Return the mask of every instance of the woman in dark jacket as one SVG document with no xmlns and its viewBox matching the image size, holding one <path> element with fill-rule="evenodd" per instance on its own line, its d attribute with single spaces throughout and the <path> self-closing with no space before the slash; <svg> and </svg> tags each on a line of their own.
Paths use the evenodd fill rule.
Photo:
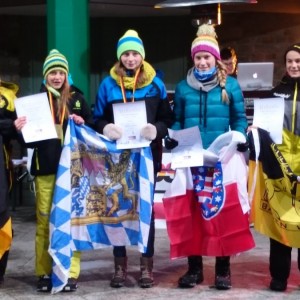
<svg viewBox="0 0 300 300">
<path fill-rule="evenodd" d="M 300 150 L 300 116 L 299 112 L 300 108 L 300 43 L 297 43 L 290 46 L 286 51 L 284 57 L 286 72 L 281 81 L 272 91 L 272 95 L 275 97 L 280 97 L 284 99 L 285 104 L 283 128 L 282 138 L 283 138 L 282 144 L 278 145 L 277 146 L 287 163 L 290 167 L 294 174 L 300 174 L 300 158 L 299 154 Z M 276 291 L 284 291 L 286 290 L 291 268 L 291 257 L 292 247 L 298 248 L 298 270 L 300 270 L 300 248 L 296 245 L 299 245 L 299 231 L 294 231 L 293 242 L 286 238 L 284 229 L 281 232 L 281 241 L 270 238 L 270 256 L 269 260 L 270 264 L 269 268 L 271 276 L 270 289 Z M 281 242 L 285 240 L 285 244 Z"/>
<path fill-rule="evenodd" d="M 48 252 L 49 242 L 49 220 L 56 177 L 56 173 L 58 168 L 65 132 L 67 126 L 68 118 L 72 118 L 76 124 L 82 124 L 93 125 L 93 119 L 89 108 L 82 94 L 75 88 L 69 85 L 68 74 L 69 72 L 68 63 L 64 55 L 55 49 L 53 49 L 46 58 L 43 67 L 43 73 L 46 83 L 42 85 L 41 92 L 47 92 L 49 103 L 58 138 L 40 141 L 28 144 L 26 146 L 34 149 L 31 166 L 31 174 L 35 177 L 36 199 L 37 226 L 36 237 L 36 274 L 39 278 L 37 288 L 38 291 L 51 291 L 51 281 L 52 259 Z M 64 287 L 64 291 L 77 290 L 77 280 L 80 270 L 80 253 L 75 251 L 71 263 L 70 274 L 68 284 Z M 19 130 L 25 125 L 26 121 L 25 117 L 21 117 L 16 120 L 16 126 Z"/>
<path fill-rule="evenodd" d="M 12 183 L 12 172 L 10 160 L 10 142 L 13 137 L 16 137 L 17 133 L 14 126 L 15 112 L 14 102 L 18 88 L 15 84 L 2 81 L 0 81 L 0 179 L 0 241 L 0 285 L 3 280 L 7 264 L 8 256 L 12 238 L 12 232 L 11 219 L 8 210 L 8 196 Z"/>
</svg>

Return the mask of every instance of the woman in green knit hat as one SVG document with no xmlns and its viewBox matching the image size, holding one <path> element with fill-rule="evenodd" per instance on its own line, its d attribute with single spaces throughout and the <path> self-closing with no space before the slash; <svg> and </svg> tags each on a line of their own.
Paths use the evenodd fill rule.
<svg viewBox="0 0 300 300">
<path fill-rule="evenodd" d="M 68 118 L 72 118 L 76 124 L 82 124 L 93 125 L 93 120 L 91 112 L 81 92 L 69 82 L 69 68 L 67 58 L 57 50 L 53 49 L 46 58 L 43 67 L 44 82 L 40 92 L 47 92 L 49 103 L 53 119 L 57 132 L 58 138 L 40 141 L 28 144 L 26 146 L 34 149 L 32 160 L 30 173 L 35 177 L 36 199 L 37 228 L 36 235 L 36 274 L 38 277 L 37 291 L 50 291 L 52 287 L 51 281 L 52 259 L 48 252 L 49 242 L 49 221 L 56 176 L 62 148 L 63 141 L 68 121 Z M 72 259 L 68 283 L 63 290 L 66 291 L 73 291 L 77 289 L 77 280 L 80 270 L 80 252 L 74 252 Z M 26 117 L 19 117 L 15 123 L 18 130 L 21 130 L 26 123 Z"/>
<path fill-rule="evenodd" d="M 156 71 L 149 63 L 145 61 L 145 51 L 143 43 L 136 31 L 129 29 L 119 40 L 117 46 L 117 61 L 110 71 L 110 76 L 106 77 L 101 83 L 98 90 L 95 106 L 94 114 L 96 130 L 107 137 L 112 140 L 119 140 L 122 136 L 122 132 L 127 128 L 121 128 L 114 124 L 113 110 L 112 109 L 114 103 L 123 103 L 144 101 L 146 109 L 147 123 L 140 131 L 140 136 L 152 142 L 150 143 L 153 158 L 154 172 L 154 177 L 161 168 L 162 140 L 167 135 L 167 128 L 171 126 L 173 122 L 173 115 L 167 98 L 167 94 L 165 86 L 161 79 L 156 75 Z M 143 288 L 149 288 L 153 286 L 154 282 L 152 273 L 154 249 L 154 215 L 153 210 L 150 206 L 152 217 L 150 225 L 148 243 L 146 252 L 141 254 L 140 261 L 140 276 L 138 282 L 139 286 Z M 115 267 L 115 271 L 110 283 L 111 287 L 117 288 L 122 287 L 125 283 L 127 272 L 127 255 L 125 245 L 114 246 L 113 250 Z M 151 195 L 153 201 L 154 195 Z"/>
</svg>

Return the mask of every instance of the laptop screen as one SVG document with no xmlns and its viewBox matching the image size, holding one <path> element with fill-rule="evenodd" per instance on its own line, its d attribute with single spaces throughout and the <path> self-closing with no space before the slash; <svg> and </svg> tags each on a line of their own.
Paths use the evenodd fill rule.
<svg viewBox="0 0 300 300">
<path fill-rule="evenodd" d="M 238 70 L 237 79 L 239 83 L 242 90 L 243 91 L 264 90 L 268 90 L 272 89 L 273 85 L 274 62 L 250 62 L 248 63 L 238 63 Z"/>
</svg>

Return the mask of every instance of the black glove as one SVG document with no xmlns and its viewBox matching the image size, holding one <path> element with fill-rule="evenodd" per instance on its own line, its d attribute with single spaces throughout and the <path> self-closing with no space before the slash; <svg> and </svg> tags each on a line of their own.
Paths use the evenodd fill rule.
<svg viewBox="0 0 300 300">
<path fill-rule="evenodd" d="M 249 143 L 248 141 L 244 143 L 241 143 L 237 144 L 237 151 L 241 152 L 245 152 L 248 151 L 249 147 Z"/>
<path fill-rule="evenodd" d="M 172 138 L 171 138 L 167 135 L 164 139 L 165 148 L 168 150 L 171 150 L 178 146 L 178 141 Z"/>
</svg>

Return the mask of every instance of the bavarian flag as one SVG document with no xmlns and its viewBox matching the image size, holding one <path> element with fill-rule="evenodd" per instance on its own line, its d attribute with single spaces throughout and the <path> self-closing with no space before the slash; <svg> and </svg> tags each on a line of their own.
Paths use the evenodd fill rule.
<svg viewBox="0 0 300 300">
<path fill-rule="evenodd" d="M 71 264 L 71 260 L 74 251 L 92 250 L 115 246 L 137 245 L 141 253 L 145 253 L 147 249 L 152 210 L 154 190 L 154 176 L 152 154 L 150 146 L 144 148 L 121 150 L 117 149 L 116 142 L 109 140 L 85 125 L 78 126 L 70 119 L 66 132 L 57 174 L 50 218 L 50 240 L 49 253 L 53 259 L 52 282 L 52 294 L 61 291 L 68 281 Z"/>
<path fill-rule="evenodd" d="M 287 164 L 286 160 L 275 144 L 272 140 L 268 132 L 259 128 L 251 131 L 249 135 L 250 147 L 249 174 L 249 198 L 252 203 L 251 207 L 251 219 L 254 224 L 254 228 L 260 233 L 290 247 L 300 248 L 300 241 L 299 237 L 300 229 L 300 196 L 299 181 L 300 177 L 293 173 L 291 167 Z"/>
</svg>

